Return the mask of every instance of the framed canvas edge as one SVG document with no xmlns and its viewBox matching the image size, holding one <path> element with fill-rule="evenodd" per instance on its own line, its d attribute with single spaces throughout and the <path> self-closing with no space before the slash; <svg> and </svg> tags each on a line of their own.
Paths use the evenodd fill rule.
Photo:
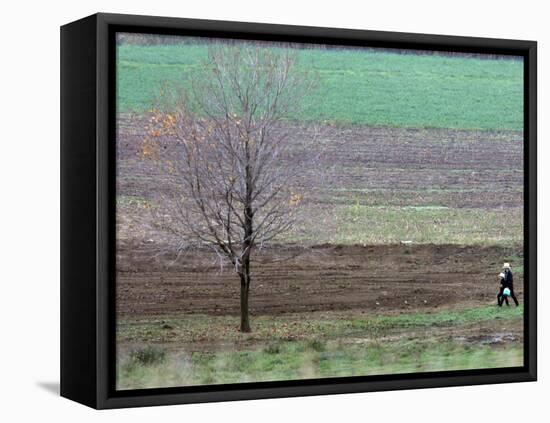
<svg viewBox="0 0 550 423">
<path fill-rule="evenodd" d="M 97 320 L 97 400 L 95 407 L 99 409 L 254 399 L 428 388 L 533 381 L 537 380 L 536 271 L 536 174 L 536 76 L 536 41 L 511 40 L 358 30 L 278 25 L 99 13 L 97 17 L 97 193 L 97 284 L 96 288 Z M 114 56 L 109 44 L 115 30 L 128 27 L 148 29 L 153 33 L 189 30 L 222 35 L 237 34 L 253 39 L 257 36 L 309 39 L 341 43 L 343 39 L 355 43 L 366 42 L 384 45 L 388 42 L 408 48 L 433 49 L 452 51 L 488 51 L 522 55 L 525 59 L 525 149 L 525 166 L 529 169 L 525 174 L 525 217 L 526 279 L 525 336 L 525 358 L 523 367 L 420 374 L 392 375 L 377 377 L 342 378 L 281 382 L 269 382 L 201 387 L 163 388 L 148 390 L 114 391 L 113 386 L 115 356 L 113 356 L 114 336 L 110 323 L 114 312 L 114 281 L 110 280 L 114 266 L 113 258 L 114 238 L 113 227 L 114 209 L 110 200 L 113 190 L 114 152 L 113 144 L 114 122 L 109 118 L 114 115 Z"/>
</svg>

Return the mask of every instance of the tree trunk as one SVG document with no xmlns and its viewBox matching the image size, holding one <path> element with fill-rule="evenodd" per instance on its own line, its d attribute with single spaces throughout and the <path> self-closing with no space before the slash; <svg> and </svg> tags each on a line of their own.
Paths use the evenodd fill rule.
<svg viewBox="0 0 550 423">
<path fill-rule="evenodd" d="M 246 267 L 240 275 L 241 280 L 240 299 L 240 311 L 241 315 L 240 330 L 242 332 L 251 332 L 249 317 L 249 307 L 248 303 L 250 280 L 249 269 L 247 265 Z"/>
<path fill-rule="evenodd" d="M 250 281 L 250 256 L 252 247 L 253 231 L 252 189 L 253 187 L 252 177 L 250 170 L 249 138 L 248 137 L 245 145 L 246 163 L 245 169 L 246 175 L 246 198 L 244 212 L 244 223 L 243 227 L 244 231 L 242 263 L 241 284 L 241 332 L 251 332 L 249 320 L 249 312 L 248 301 Z"/>
</svg>

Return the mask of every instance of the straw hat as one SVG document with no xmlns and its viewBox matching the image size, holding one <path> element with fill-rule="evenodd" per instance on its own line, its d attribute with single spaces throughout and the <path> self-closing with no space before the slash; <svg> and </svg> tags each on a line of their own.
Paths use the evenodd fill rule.
<svg viewBox="0 0 550 423">
<path fill-rule="evenodd" d="M 503 265 L 503 269 L 509 269 L 511 268 L 509 263 L 504 263 Z"/>
</svg>

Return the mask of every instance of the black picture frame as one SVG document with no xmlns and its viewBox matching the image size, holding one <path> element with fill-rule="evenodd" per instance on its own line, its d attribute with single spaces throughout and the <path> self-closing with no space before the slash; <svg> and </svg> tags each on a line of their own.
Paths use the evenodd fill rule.
<svg viewBox="0 0 550 423">
<path fill-rule="evenodd" d="M 61 27 L 61 395 L 96 409 L 344 393 L 532 381 L 537 377 L 536 249 L 537 231 L 536 166 L 537 42 L 510 40 L 280 25 L 111 14 L 99 13 Z M 524 162 L 525 166 L 524 209 L 525 310 L 524 315 L 524 367 L 322 379 L 118 391 L 114 389 L 115 344 L 114 315 L 115 286 L 114 279 L 115 236 L 114 225 L 115 106 L 114 49 L 116 32 L 139 32 L 161 34 L 199 35 L 213 37 L 298 42 L 513 55 L 524 56 Z"/>
</svg>

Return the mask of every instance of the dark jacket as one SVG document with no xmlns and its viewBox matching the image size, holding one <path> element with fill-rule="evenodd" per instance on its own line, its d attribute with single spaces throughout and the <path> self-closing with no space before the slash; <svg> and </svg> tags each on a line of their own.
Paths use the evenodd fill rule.
<svg viewBox="0 0 550 423">
<path fill-rule="evenodd" d="M 506 288 L 513 289 L 513 274 L 511 270 L 512 269 L 506 269 L 504 273 L 505 275 L 503 282 L 503 286 Z"/>
</svg>

